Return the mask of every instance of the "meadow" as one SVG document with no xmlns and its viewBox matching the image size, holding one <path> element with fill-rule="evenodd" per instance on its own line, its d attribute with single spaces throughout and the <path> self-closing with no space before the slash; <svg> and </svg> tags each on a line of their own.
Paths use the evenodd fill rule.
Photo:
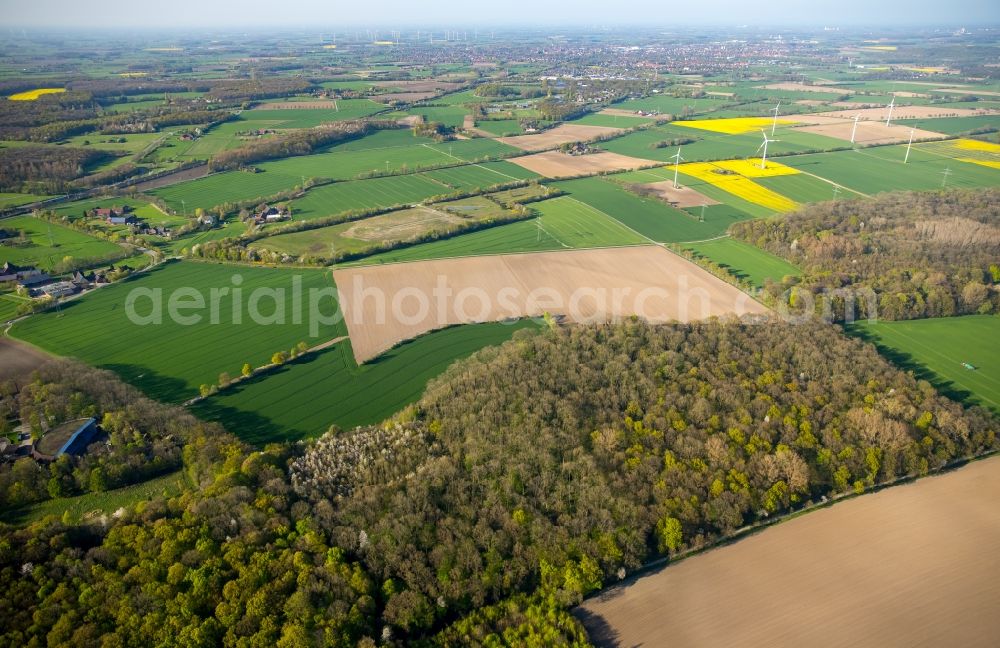
<svg viewBox="0 0 1000 648">
<path fill-rule="evenodd" d="M 973 315 L 969 316 L 902 321 L 858 322 L 846 328 L 848 332 L 875 344 L 882 354 L 899 366 L 913 371 L 920 378 L 928 380 L 944 394 L 968 404 L 979 404 L 1000 415 L 1000 347 L 995 343 L 1000 331 L 1000 317 L 992 315 Z M 967 369 L 962 363 L 970 363 L 975 369 Z"/>
<path fill-rule="evenodd" d="M 100 259 L 124 254 L 123 248 L 111 242 L 53 223 L 30 216 L 20 216 L 2 220 L 3 229 L 16 233 L 24 231 L 30 243 L 24 247 L 7 245 L 0 246 L 0 264 L 8 261 L 17 265 L 32 265 L 48 271 L 67 257 L 72 257 L 77 260 L 92 259 Z"/>
<path fill-rule="evenodd" d="M 63 305 L 60 310 L 41 313 L 14 325 L 10 334 L 58 355 L 74 357 L 95 366 L 112 370 L 156 399 L 176 403 L 197 395 L 200 384 L 215 384 L 223 371 L 237 377 L 245 361 L 256 367 L 267 363 L 275 351 L 287 351 L 302 340 L 310 346 L 347 334 L 343 322 L 332 325 L 317 324 L 315 337 L 310 335 L 308 312 L 302 313 L 300 323 L 294 320 L 293 277 L 300 277 L 302 311 L 309 309 L 309 289 L 333 287 L 329 273 L 319 270 L 281 270 L 230 266 L 193 262 L 170 262 L 117 284 L 100 289 Z M 201 314 L 201 321 L 187 325 L 170 316 L 169 301 L 176 288 L 202 295 L 207 308 L 191 311 L 191 297 L 178 297 L 181 315 Z M 141 289 L 146 294 L 135 301 L 134 312 L 143 317 L 153 313 L 153 294 L 162 303 L 162 323 L 137 324 L 129 320 L 126 303 L 132 291 Z M 276 312 L 284 316 L 285 324 L 255 324 L 250 317 L 252 304 L 265 319 Z M 229 293 L 221 296 L 215 324 L 209 310 L 213 289 L 231 288 Z M 323 314 L 335 312 L 334 298 L 325 295 L 319 304 Z M 285 289 L 281 308 L 266 292 Z M 232 290 L 238 280 L 241 293 L 235 306 Z M 251 293 L 259 288 L 259 303 L 251 301 Z"/>
<path fill-rule="evenodd" d="M 392 206 L 416 203 L 433 196 L 449 193 L 449 188 L 421 174 L 404 175 L 334 183 L 310 189 L 305 195 L 292 203 L 294 220 L 307 220 L 334 215 L 353 210 Z"/>
<path fill-rule="evenodd" d="M 496 185 L 522 180 L 537 178 L 538 175 L 520 166 L 501 160 L 487 163 L 460 166 L 425 172 L 423 175 L 443 183 L 456 190 L 469 190 L 487 188 Z"/>
<path fill-rule="evenodd" d="M 191 216 L 196 208 L 208 209 L 228 202 L 232 203 L 266 197 L 292 189 L 302 183 L 301 176 L 273 171 L 254 173 L 239 171 L 226 171 L 154 190 L 149 193 L 163 200 L 172 211 Z"/>
<path fill-rule="evenodd" d="M 750 281 L 756 287 L 762 287 L 767 279 L 780 284 L 784 276 L 797 276 L 801 273 L 797 267 L 778 257 L 744 242 L 727 237 L 696 243 L 684 244 L 683 247 L 726 268 L 736 277 Z"/>
<path fill-rule="evenodd" d="M 192 407 L 192 411 L 201 418 L 219 422 L 246 441 L 260 445 L 270 442 L 295 440 L 319 436 L 333 424 L 345 429 L 379 422 L 420 397 L 429 381 L 441 373 L 456 360 L 466 357 L 486 346 L 498 344 L 509 339 L 517 330 L 535 325 L 531 320 L 512 323 L 491 323 L 460 326 L 429 333 L 394 348 L 361 366 L 357 365 L 347 340 L 289 363 L 276 370 L 236 385 Z"/>
<path fill-rule="evenodd" d="M 679 242 L 705 240 L 723 234 L 730 224 L 736 220 L 741 220 L 744 215 L 742 211 L 731 209 L 724 210 L 705 208 L 705 222 L 700 221 L 700 209 L 693 213 L 675 208 L 663 201 L 633 194 L 615 182 L 598 178 L 585 178 L 555 183 L 554 186 L 567 192 L 572 196 L 616 220 L 643 236 L 658 242 Z"/>
<path fill-rule="evenodd" d="M 645 239 L 613 219 L 586 204 L 566 196 L 530 204 L 539 216 L 533 219 L 497 226 L 436 241 L 374 255 L 351 265 L 364 265 L 509 253 L 532 252 L 572 248 L 587 248 L 642 244 Z"/>
<path fill-rule="evenodd" d="M 51 196 L 19 193 L 14 193 L 0 192 L 0 209 L 22 205 L 46 199 Z"/>
<path fill-rule="evenodd" d="M 782 163 L 837 183 L 854 191 L 870 194 L 894 190 L 930 190 L 945 187 L 962 187 L 967 188 L 997 186 L 997 170 L 957 160 L 963 155 L 956 150 L 951 158 L 939 152 L 940 146 L 936 142 L 925 145 L 914 145 L 908 163 L 904 164 L 905 145 L 873 147 L 851 151 L 790 156 L 781 158 Z"/>
</svg>

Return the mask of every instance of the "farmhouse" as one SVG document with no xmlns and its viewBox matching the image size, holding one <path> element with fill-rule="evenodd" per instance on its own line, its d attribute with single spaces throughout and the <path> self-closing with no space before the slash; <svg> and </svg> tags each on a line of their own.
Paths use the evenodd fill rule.
<svg viewBox="0 0 1000 648">
<path fill-rule="evenodd" d="M 51 277 L 47 273 L 38 272 L 20 277 L 17 281 L 17 286 L 30 290 L 37 288 L 51 281 Z"/>
<path fill-rule="evenodd" d="M 82 454 L 97 434 L 98 430 L 95 418 L 82 418 L 65 422 L 45 433 L 34 446 L 32 450 L 32 456 L 36 459 L 42 461 L 52 461 L 65 454 Z"/>
<path fill-rule="evenodd" d="M 275 206 L 259 205 L 254 215 L 254 221 L 257 225 L 283 221 L 291 219 L 291 210 L 284 206 Z"/>
<path fill-rule="evenodd" d="M 56 298 L 67 296 L 75 293 L 78 289 L 78 285 L 72 281 L 60 281 L 41 286 L 38 291 L 45 296 Z"/>
<path fill-rule="evenodd" d="M 0 282 L 5 281 L 18 281 L 33 276 L 42 274 L 39 270 L 31 266 L 18 266 L 9 262 L 5 262 L 0 268 Z"/>
</svg>

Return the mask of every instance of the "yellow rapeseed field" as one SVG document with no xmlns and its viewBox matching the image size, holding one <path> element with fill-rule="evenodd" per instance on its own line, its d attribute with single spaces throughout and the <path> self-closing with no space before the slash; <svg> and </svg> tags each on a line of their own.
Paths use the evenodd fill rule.
<svg viewBox="0 0 1000 648">
<path fill-rule="evenodd" d="M 37 100 L 40 96 L 48 94 L 55 94 L 65 92 L 65 88 L 39 88 L 15 94 L 8 97 L 9 100 L 18 101 L 32 101 Z"/>
<path fill-rule="evenodd" d="M 732 118 L 697 120 L 673 121 L 672 125 L 711 131 L 726 134 L 742 134 L 770 127 L 773 122 L 773 118 L 765 117 L 749 117 L 745 118 Z M 797 123 L 796 121 L 785 119 L 778 119 L 777 124 L 782 125 L 789 125 Z"/>
<path fill-rule="evenodd" d="M 980 151 L 989 153 L 1000 154 L 1000 145 L 994 143 L 977 140 L 965 139 L 958 139 L 953 142 L 953 145 L 957 148 L 964 150 Z"/>
<path fill-rule="evenodd" d="M 748 177 L 763 177 L 794 174 L 798 171 L 777 163 L 769 162 L 765 170 L 753 165 L 754 160 L 728 160 L 730 161 L 688 163 L 680 165 L 679 169 L 681 173 L 706 182 L 744 200 L 778 212 L 787 212 L 798 208 L 798 203 L 755 182 Z M 717 173 L 721 168 L 735 172 L 730 174 Z"/>
<path fill-rule="evenodd" d="M 976 164 L 987 167 L 1000 170 L 1000 160 L 977 159 L 975 158 L 957 158 L 959 161 L 964 162 Z"/>
<path fill-rule="evenodd" d="M 799 174 L 800 170 L 772 161 L 767 161 L 765 168 L 761 168 L 761 158 L 750 158 L 748 159 L 740 159 L 717 161 L 710 163 L 714 166 L 737 173 L 746 177 L 755 178 L 781 176 Z"/>
</svg>

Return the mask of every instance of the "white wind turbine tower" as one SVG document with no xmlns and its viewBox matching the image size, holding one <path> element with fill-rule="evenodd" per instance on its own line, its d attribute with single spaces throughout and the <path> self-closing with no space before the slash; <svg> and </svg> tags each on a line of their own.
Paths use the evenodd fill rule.
<svg viewBox="0 0 1000 648">
<path fill-rule="evenodd" d="M 855 116 L 854 123 L 852 130 L 851 140 L 852 146 L 855 142 L 855 137 L 858 124 L 861 115 L 860 113 Z"/>
<path fill-rule="evenodd" d="M 772 131 L 771 135 L 773 136 L 775 133 L 776 124 L 778 115 L 778 112 L 780 108 L 780 100 L 772 111 L 774 114 L 772 125 Z"/>
<path fill-rule="evenodd" d="M 886 122 L 886 126 L 890 126 L 891 119 L 894 106 L 894 101 L 895 97 L 893 96 L 892 100 L 888 107 L 888 114 Z"/>
<path fill-rule="evenodd" d="M 674 189 L 679 189 L 678 179 L 679 165 L 681 160 L 685 160 L 681 156 L 681 147 L 678 147 L 677 151 L 673 157 L 669 158 L 675 160 L 675 172 L 673 185 Z"/>
<path fill-rule="evenodd" d="M 904 164 L 908 163 L 908 158 L 910 154 L 914 133 L 914 129 L 912 127 L 910 131 L 909 139 L 904 160 Z"/>
<path fill-rule="evenodd" d="M 758 153 L 763 148 L 763 153 L 760 166 L 761 170 L 766 168 L 766 162 L 767 148 L 769 143 L 774 142 L 779 142 L 782 140 L 769 139 L 766 132 L 762 128 L 761 130 L 764 140 L 761 146 L 757 149 Z"/>
</svg>

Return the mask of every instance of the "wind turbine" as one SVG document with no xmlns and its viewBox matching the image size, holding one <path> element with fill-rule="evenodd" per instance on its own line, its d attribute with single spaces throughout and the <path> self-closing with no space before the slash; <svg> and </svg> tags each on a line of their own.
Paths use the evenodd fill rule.
<svg viewBox="0 0 1000 648">
<path fill-rule="evenodd" d="M 771 135 L 773 136 L 775 133 L 776 123 L 780 106 L 780 100 L 772 111 L 774 114 L 772 125 L 772 131 Z"/>
<path fill-rule="evenodd" d="M 910 152 L 912 144 L 914 132 L 914 128 L 911 128 L 909 139 L 904 160 L 904 164 L 908 163 L 908 159 Z"/>
<path fill-rule="evenodd" d="M 761 170 L 766 168 L 766 163 L 767 147 L 769 143 L 774 142 L 778 142 L 782 140 L 769 139 L 765 131 L 762 128 L 761 130 L 764 140 L 761 146 L 757 149 L 758 153 L 763 148 L 763 153 L 760 166 Z"/>
<path fill-rule="evenodd" d="M 675 172 L 674 181 L 673 185 L 674 189 L 679 189 L 678 180 L 678 174 L 680 161 L 685 159 L 681 157 L 681 147 L 678 147 L 677 151 L 674 156 L 669 157 L 675 160 Z"/>
<path fill-rule="evenodd" d="M 888 107 L 888 114 L 886 122 L 886 126 L 890 126 L 890 123 L 894 106 L 894 102 L 895 96 L 893 96 L 892 100 Z"/>
<path fill-rule="evenodd" d="M 858 124 L 861 115 L 860 113 L 855 116 L 854 123 L 852 130 L 851 140 L 852 146 L 855 142 L 855 137 Z"/>
</svg>

